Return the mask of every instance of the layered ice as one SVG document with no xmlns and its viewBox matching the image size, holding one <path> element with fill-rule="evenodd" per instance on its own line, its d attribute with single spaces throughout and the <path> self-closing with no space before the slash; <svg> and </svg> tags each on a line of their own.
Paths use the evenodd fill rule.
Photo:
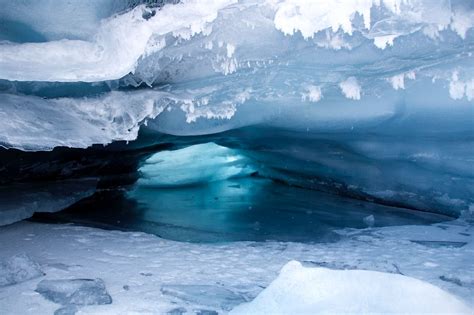
<svg viewBox="0 0 474 315">
<path fill-rule="evenodd" d="M 90 99 L 75 99 L 71 98 L 45 99 L 35 96 L 21 96 L 10 94 L 0 94 L 0 101 L 2 105 L 0 109 L 0 119 L 3 123 L 0 129 L 0 145 L 9 148 L 19 148 L 25 150 L 50 150 L 57 146 L 85 148 L 97 143 L 107 144 L 119 140 L 132 140 L 136 139 L 140 125 L 145 124 L 148 120 L 156 117 L 164 108 L 160 103 L 162 99 L 161 93 L 149 91 L 147 93 L 129 94 L 114 92 L 98 98 Z"/>
<path fill-rule="evenodd" d="M 52 182 L 26 183 L 12 184 L 8 186 L 0 186 L 0 226 L 6 225 L 29 218 L 36 212 L 54 212 L 62 210 L 78 201 L 91 195 L 95 192 L 97 184 L 97 179 L 92 179 L 74 180 L 68 180 Z"/>
<path fill-rule="evenodd" d="M 75 1 L 63 5 L 62 11 L 76 13 L 56 16 L 54 23 L 49 23 L 48 7 L 52 1 L 34 2 L 18 6 L 6 3 L 1 19 L 29 25 L 50 40 L 37 43 L 21 43 L 5 42 L 0 46 L 2 79 L 29 81 L 95 81 L 117 79 L 136 71 L 141 59 L 169 47 L 170 42 L 184 42 L 204 38 L 208 42 L 200 49 L 214 50 L 214 45 L 224 49 L 224 55 L 214 52 L 214 61 L 224 73 L 231 73 L 243 66 L 234 57 L 235 48 L 241 45 L 231 36 L 225 41 L 214 42 L 214 36 L 223 31 L 220 24 L 223 18 L 237 22 L 236 16 L 243 14 L 245 28 L 240 31 L 247 41 L 256 35 L 273 35 L 278 31 L 286 35 L 300 34 L 304 39 L 314 39 L 323 34 L 322 40 L 316 39 L 316 45 L 327 45 L 332 48 L 353 47 L 344 37 L 359 33 L 380 48 L 391 45 L 396 38 L 418 32 L 422 32 L 432 37 L 438 37 L 440 31 L 450 29 L 463 39 L 472 26 L 472 9 L 467 1 L 436 1 L 417 0 L 411 1 L 394 0 L 334 1 L 329 3 L 325 1 L 274 0 L 258 1 L 217 0 L 204 2 L 192 0 L 183 1 L 177 5 L 166 5 L 157 12 L 148 13 L 144 5 L 115 16 L 113 1 L 104 0 L 92 3 Z M 35 7 L 39 7 L 39 12 L 31 16 L 30 10 L 34 12 Z M 264 19 L 260 21 L 254 18 L 262 14 Z M 174 58 L 184 58 L 181 53 Z M 73 23 L 77 19 L 84 23 Z"/>
<path fill-rule="evenodd" d="M 474 204 L 474 190 L 472 162 L 474 138 L 474 62 L 473 2 L 465 0 L 378 0 L 344 1 L 262 0 L 150 1 L 156 6 L 134 5 L 145 1 L 70 1 L 51 11 L 52 1 L 23 1 L 19 6 L 3 0 L 0 17 L 2 24 L 0 50 L 0 145 L 25 150 L 50 150 L 59 146 L 82 148 L 121 140 L 134 141 L 142 130 L 157 140 L 160 133 L 182 136 L 207 135 L 247 127 L 255 133 L 251 136 L 236 130 L 236 140 L 226 144 L 228 148 L 248 150 L 238 153 L 267 166 L 259 175 L 312 188 L 331 191 L 367 200 L 458 216 Z M 276 137 L 261 137 L 257 127 L 286 130 L 307 142 L 295 144 Z M 208 174 L 200 178 L 190 170 L 184 184 L 214 178 Z M 219 166 L 214 173 L 227 169 Z M 169 178 L 156 184 L 173 181 Z"/>
<path fill-rule="evenodd" d="M 45 29 L 51 1 L 24 3 L 19 7 L 7 3 L 1 19 L 25 24 L 30 21 L 31 27 L 40 30 L 46 39 L 39 42 L 6 40 L 0 46 L 0 79 L 9 80 L 11 84 L 2 83 L 4 115 L 16 117 L 2 133 L 6 146 L 24 149 L 36 140 L 35 149 L 40 150 L 62 145 L 76 147 L 122 139 L 133 140 L 137 132 L 127 133 L 138 128 L 144 117 L 155 118 L 158 114 L 145 111 L 126 128 L 119 129 L 113 137 L 83 135 L 84 128 L 72 124 L 68 133 L 52 133 L 51 128 L 63 129 L 65 124 L 59 119 L 40 126 L 33 125 L 29 112 L 41 116 L 42 109 L 59 104 L 73 107 L 72 113 L 61 108 L 49 117 L 74 114 L 75 108 L 90 116 L 97 116 L 93 108 L 104 107 L 113 100 L 115 108 L 104 108 L 110 118 L 120 120 L 121 113 L 130 110 L 127 104 L 161 99 L 164 91 L 172 95 L 165 112 L 154 120 L 151 128 L 162 132 L 182 135 L 211 133 L 256 124 L 264 124 L 295 129 L 347 129 L 368 121 L 376 125 L 400 116 L 406 108 L 420 116 L 439 110 L 450 116 L 453 112 L 447 109 L 454 106 L 457 112 L 472 116 L 473 61 L 472 6 L 468 1 L 380 1 L 370 0 L 353 2 L 299 1 L 184 1 L 158 9 L 141 6 L 126 11 L 113 9 L 110 1 L 103 0 L 92 4 L 73 1 L 63 5 L 66 12 L 73 11 L 86 22 L 72 25 L 73 19 L 61 14 L 63 35 Z M 374 39 L 391 37 L 393 45 L 381 50 L 374 44 Z M 33 138 L 9 139 L 21 131 L 38 135 Z M 49 81 L 72 82 L 91 82 L 80 86 L 58 85 Z M 32 96 L 46 97 L 43 90 L 53 86 L 59 93 L 47 95 L 46 101 Z M 138 87 L 154 87 L 156 93 L 144 90 L 131 92 L 127 89 Z M 430 97 L 434 90 L 437 95 L 420 105 L 419 95 Z M 468 125 L 471 121 L 459 122 L 453 116 L 451 126 Z M 78 98 L 77 89 L 90 92 L 87 98 Z M 92 138 L 88 141 L 65 141 L 65 138 Z M 29 18 L 35 8 L 39 11 L 34 18 Z M 21 112 L 25 104 L 34 109 Z M 28 84 L 32 87 L 25 91 L 21 84 Z M 110 90 L 126 90 L 118 94 Z"/>
<path fill-rule="evenodd" d="M 364 270 L 332 270 L 324 268 L 311 268 L 303 267 L 300 262 L 292 261 L 283 267 L 278 277 L 250 303 L 239 306 L 232 310 L 229 314 L 314 314 L 337 313 L 387 313 L 417 313 L 444 314 L 448 313 L 469 314 L 472 310 L 466 305 L 454 296 L 429 283 L 401 275 Z"/>
<path fill-rule="evenodd" d="M 67 14 L 53 15 L 58 21 L 55 25 L 63 30 L 59 35 L 45 28 L 51 1 L 24 3 L 19 6 L 6 3 L 2 19 L 30 25 L 44 36 L 45 40 L 39 42 L 6 40 L 0 46 L 0 78 L 12 81 L 24 81 L 32 86 L 28 94 L 43 96 L 41 91 L 52 82 L 91 82 L 79 89 L 92 91 L 86 99 L 75 99 L 67 102 L 79 103 L 85 113 L 96 115 L 92 109 L 113 99 L 118 103 L 117 107 L 126 107 L 127 100 L 135 104 L 139 93 L 147 100 L 158 98 L 145 91 L 107 96 L 97 94 L 97 84 L 104 84 L 109 87 L 103 91 L 148 86 L 171 94 L 173 100 L 164 114 L 156 119 L 151 129 L 174 134 L 204 134 L 262 123 L 294 129 L 349 129 L 367 120 L 377 125 L 400 115 L 404 108 L 417 111 L 420 116 L 439 109 L 450 116 L 449 107 L 455 107 L 459 113 L 472 115 L 473 62 L 472 5 L 469 1 L 402 1 L 398 0 L 332 1 L 205 1 L 187 0 L 157 8 L 139 6 L 125 11 L 112 8 L 111 1 L 104 0 L 93 3 L 76 1 L 68 2 L 63 9 L 83 19 L 84 23 L 77 23 Z M 119 139 L 131 140 L 136 134 L 126 135 L 129 128 L 137 129 L 142 120 L 137 119 L 131 127 L 121 129 L 116 137 L 96 137 L 84 143 L 67 143 L 61 133 L 50 133 L 46 123 L 40 128 L 12 122 L 12 126 L 37 133 L 37 150 L 63 145 L 77 147 Z M 41 107 L 49 107 L 42 102 L 64 103 L 63 99 L 44 100 L 18 95 L 13 99 L 7 95 L 3 102 L 17 104 L 36 104 Z M 3 131 L 8 146 L 26 148 L 28 139 L 8 140 L 18 129 Z M 55 85 L 61 96 L 77 98 L 76 87 Z M 18 117 L 29 123 L 28 113 L 10 107 L 4 109 L 6 115 Z M 23 94 L 20 82 L 1 88 L 8 94 Z M 85 138 L 80 128 L 72 128 L 67 137 Z M 434 90 L 437 95 L 424 104 L 419 104 L 419 95 L 430 96 Z M 56 128 L 62 127 L 59 119 L 50 123 Z M 392 45 L 380 50 L 382 40 Z M 42 139 L 43 134 L 51 134 L 51 139 Z M 452 118 L 452 126 L 461 124 Z M 112 118 L 112 109 L 107 109 Z"/>
</svg>

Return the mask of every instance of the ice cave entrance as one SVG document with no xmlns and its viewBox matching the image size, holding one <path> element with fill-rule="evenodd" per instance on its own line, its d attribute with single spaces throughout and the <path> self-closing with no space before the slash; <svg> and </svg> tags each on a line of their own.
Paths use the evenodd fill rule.
<svg viewBox="0 0 474 315">
<path fill-rule="evenodd" d="M 245 155 L 245 151 L 227 148 L 211 142 L 189 146 L 175 150 L 157 152 L 145 160 L 139 168 L 139 178 L 136 183 L 124 189 L 104 189 L 59 213 L 35 216 L 41 220 L 79 223 L 98 227 L 148 232 L 171 240 L 197 242 L 260 241 L 270 240 L 308 242 L 333 242 L 339 239 L 338 230 L 345 228 L 359 229 L 380 226 L 419 224 L 429 224 L 450 220 L 447 216 L 387 206 L 293 186 L 261 176 L 258 170 L 263 167 Z"/>
</svg>

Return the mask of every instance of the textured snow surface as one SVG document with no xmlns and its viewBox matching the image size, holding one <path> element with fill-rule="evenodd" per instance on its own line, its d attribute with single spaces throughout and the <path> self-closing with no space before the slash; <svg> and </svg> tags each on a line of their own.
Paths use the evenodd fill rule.
<svg viewBox="0 0 474 315">
<path fill-rule="evenodd" d="M 292 261 L 284 266 L 275 280 L 249 304 L 237 307 L 229 314 L 289 314 L 352 313 L 356 314 L 377 313 L 438 313 L 469 314 L 472 310 L 455 297 L 433 285 L 419 280 L 401 275 L 363 270 L 332 270 L 324 268 L 311 268 L 303 267 L 300 262 Z"/>
<path fill-rule="evenodd" d="M 67 225 L 52 225 L 24 222 L 0 228 L 1 259 L 25 252 L 40 265 L 46 276 L 3 288 L 0 292 L 0 312 L 4 314 L 53 313 L 59 306 L 45 299 L 35 291 L 39 282 L 44 280 L 75 279 L 81 278 L 92 279 L 101 277 L 114 303 L 107 305 L 83 306 L 81 314 L 165 313 L 172 310 L 183 309 L 191 314 L 200 310 L 216 311 L 223 314 L 245 301 L 250 303 L 266 287 L 272 292 L 272 281 L 280 282 L 277 277 L 282 267 L 292 260 L 300 261 L 306 267 L 320 267 L 338 270 L 371 270 L 394 274 L 394 277 L 361 271 L 358 275 L 368 275 L 363 279 L 375 283 L 382 278 L 396 281 L 399 285 L 391 287 L 395 291 L 407 281 L 433 292 L 438 290 L 425 283 L 421 284 L 413 278 L 428 282 L 454 295 L 469 307 L 474 307 L 474 267 L 471 263 L 474 257 L 472 226 L 460 220 L 427 226 L 408 226 L 377 228 L 361 230 L 340 230 L 343 240 L 329 244 L 309 244 L 278 242 L 239 242 L 219 244 L 194 244 L 169 241 L 145 233 L 111 231 Z M 395 305 L 383 305 L 379 292 L 371 301 L 392 310 Z M 335 283 L 346 278 L 346 272 L 334 273 Z M 298 288 L 307 283 L 307 276 L 299 282 L 293 284 Z M 293 272 L 305 274 L 306 269 L 299 267 Z M 399 278 L 399 273 L 411 278 Z M 354 280 L 351 273 L 347 273 L 350 280 Z M 359 281 L 361 289 L 367 285 Z M 395 301 L 401 307 L 403 301 Z M 432 301 L 441 304 L 442 300 Z M 334 275 L 328 271 L 327 276 Z M 427 297 L 422 295 L 420 301 Z"/>
</svg>

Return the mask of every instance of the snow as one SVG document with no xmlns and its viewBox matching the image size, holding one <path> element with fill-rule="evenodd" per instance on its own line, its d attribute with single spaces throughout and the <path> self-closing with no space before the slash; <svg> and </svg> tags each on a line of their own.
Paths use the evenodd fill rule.
<svg viewBox="0 0 474 315">
<path fill-rule="evenodd" d="M 317 102 L 321 100 L 322 96 L 322 94 L 321 87 L 312 85 L 310 85 L 306 87 L 306 93 L 303 93 L 302 96 L 302 100 L 304 101 Z"/>
<path fill-rule="evenodd" d="M 373 313 L 400 313 L 459 314 L 469 314 L 472 310 L 457 298 L 433 285 L 426 282 L 402 275 L 363 270 L 332 270 L 324 268 L 307 268 L 302 266 L 300 262 L 291 261 L 282 268 L 278 277 L 251 302 L 237 307 L 229 314 L 315 314 L 348 313 L 360 314 Z"/>
<path fill-rule="evenodd" d="M 339 86 L 342 92 L 346 98 L 356 100 L 360 100 L 361 96 L 361 88 L 356 78 L 354 77 L 350 77 L 343 81 L 339 84 Z"/>
<path fill-rule="evenodd" d="M 360 271 L 357 275 L 367 275 L 376 282 L 381 279 L 393 280 L 398 285 L 391 288 L 396 292 L 408 282 L 416 288 L 423 288 L 422 294 L 437 292 L 443 297 L 450 293 L 472 308 L 474 304 L 473 298 L 474 266 L 470 263 L 474 257 L 473 226 L 459 220 L 427 226 L 406 226 L 340 231 L 342 238 L 339 242 L 309 244 L 285 242 L 239 242 L 200 244 L 171 241 L 143 233 L 111 231 L 68 225 L 53 225 L 23 222 L 0 228 L 0 258 L 10 257 L 25 251 L 35 261 L 39 263 L 46 275 L 15 285 L 5 287 L 0 290 L 0 314 L 51 313 L 58 309 L 58 305 L 45 299 L 35 291 L 39 282 L 45 280 L 101 278 L 113 300 L 113 304 L 84 306 L 80 310 L 82 314 L 127 313 L 156 313 L 160 314 L 179 309 L 193 313 L 204 310 L 227 314 L 226 309 L 237 307 L 242 301 L 251 302 L 267 287 L 272 288 L 272 281 L 281 281 L 277 276 L 282 267 L 292 260 L 300 261 L 306 267 L 329 268 L 333 270 L 368 270 L 381 272 Z M 362 295 L 370 291 L 375 295 L 368 300 L 382 307 L 382 292 L 372 292 L 369 283 L 358 281 L 358 287 L 369 290 L 356 293 Z M 323 269 L 326 276 L 337 283 L 338 279 L 354 280 L 353 273 L 335 272 Z M 401 302 L 384 304 L 389 310 L 398 305 L 408 305 Z M 414 293 L 413 298 L 423 301 L 425 296 Z M 330 283 L 313 281 L 311 287 Z M 353 307 L 366 307 L 356 300 Z M 445 298 L 431 301 L 441 305 Z M 306 275 L 306 270 L 299 267 L 295 268 Z M 413 241 L 430 241 L 434 243 L 418 243 Z M 425 281 L 443 290 L 437 290 Z M 295 283 L 297 287 L 306 281 Z M 386 284 L 383 289 L 391 290 Z M 461 247 L 453 244 L 464 243 Z M 453 302 L 452 307 L 460 304 Z M 303 292 L 311 293 L 309 289 Z M 407 277 L 396 276 L 402 274 Z"/>
<path fill-rule="evenodd" d="M 459 78 L 459 71 L 453 71 L 451 79 L 449 85 L 449 93 L 451 98 L 455 100 L 463 99 L 465 95 L 467 99 L 469 101 L 474 100 L 474 78 L 468 81 L 464 81 Z"/>
<path fill-rule="evenodd" d="M 380 36 L 374 37 L 374 45 L 380 49 L 384 49 L 388 46 L 393 46 L 393 42 L 397 36 L 398 35 L 387 35 L 385 36 Z"/>
<path fill-rule="evenodd" d="M 404 74 L 401 74 L 394 76 L 391 78 L 390 77 L 390 81 L 392 85 L 392 87 L 396 90 L 401 89 L 405 89 L 405 85 L 404 80 L 405 76 Z"/>
<path fill-rule="evenodd" d="M 453 12 L 451 26 L 450 24 L 452 30 L 453 29 L 461 38 L 465 38 L 466 36 L 467 31 L 473 27 L 474 25 L 474 12 L 470 10 L 466 7 L 459 7 L 458 9 Z"/>
<path fill-rule="evenodd" d="M 143 19 L 144 6 L 140 6 L 128 12 L 103 20 L 91 40 L 71 40 L 65 39 L 47 42 L 18 44 L 14 43 L 0 44 L 0 78 L 10 80 L 33 81 L 51 81 L 72 82 L 76 81 L 91 82 L 118 79 L 134 71 L 138 60 L 141 56 L 152 51 L 147 45 L 152 36 L 171 34 L 178 38 L 188 39 L 195 35 L 204 31 L 208 23 L 212 22 L 217 16 L 218 10 L 234 2 L 230 0 L 208 1 L 200 1 L 190 0 L 181 5 L 175 5 L 165 6 L 149 19 Z"/>
</svg>

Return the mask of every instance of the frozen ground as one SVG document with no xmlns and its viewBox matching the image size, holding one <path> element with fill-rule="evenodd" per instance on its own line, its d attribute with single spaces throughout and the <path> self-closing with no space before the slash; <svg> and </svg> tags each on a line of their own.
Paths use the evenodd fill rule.
<svg viewBox="0 0 474 315">
<path fill-rule="evenodd" d="M 45 275 L 14 285 L 0 287 L 0 314 L 51 314 L 62 306 L 46 299 L 35 291 L 40 281 L 67 279 L 102 279 L 112 299 L 112 304 L 79 307 L 76 314 L 158 314 L 170 312 L 174 314 L 205 314 L 226 313 L 241 303 L 252 300 L 276 278 L 281 268 L 291 260 L 300 261 L 306 267 L 326 267 L 332 269 L 362 269 L 400 274 L 426 281 L 447 291 L 464 301 L 470 308 L 474 307 L 474 258 L 473 225 L 460 220 L 425 226 L 407 226 L 364 229 L 360 230 L 350 229 L 341 230 L 342 239 L 336 243 L 326 244 L 308 244 L 284 242 L 235 242 L 215 244 L 196 244 L 166 240 L 144 233 L 111 231 L 68 225 L 51 225 L 27 222 L 22 222 L 0 228 L 0 259 L 4 260 L 18 254 L 25 253 L 33 260 L 39 263 Z"/>
</svg>

